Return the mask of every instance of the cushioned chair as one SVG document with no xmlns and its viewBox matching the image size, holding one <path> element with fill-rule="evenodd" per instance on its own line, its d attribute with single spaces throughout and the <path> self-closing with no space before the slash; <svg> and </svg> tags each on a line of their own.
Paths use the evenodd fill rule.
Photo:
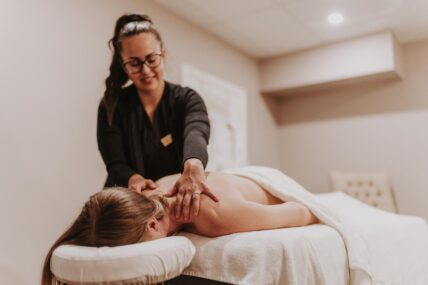
<svg viewBox="0 0 428 285">
<path fill-rule="evenodd" d="M 383 210 L 397 213 L 398 211 L 393 189 L 388 176 L 386 173 L 362 173 L 354 172 L 332 171 L 330 175 L 332 191 L 341 191 L 365 203 Z"/>
</svg>

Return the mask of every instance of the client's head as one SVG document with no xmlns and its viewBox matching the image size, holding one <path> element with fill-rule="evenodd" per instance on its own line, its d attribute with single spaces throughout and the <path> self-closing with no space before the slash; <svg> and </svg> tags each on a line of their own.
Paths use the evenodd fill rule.
<svg viewBox="0 0 428 285">
<path fill-rule="evenodd" d="M 118 246 L 156 239 L 167 236 L 168 232 L 169 222 L 167 204 L 166 200 L 160 196 L 155 196 L 147 197 L 142 194 L 136 192 L 125 188 L 110 188 L 101 191 L 95 194 L 86 202 L 77 218 L 70 227 L 54 244 L 48 254 L 45 261 L 42 278 L 42 285 L 52 284 L 53 277 L 50 271 L 50 260 L 54 249 L 60 245 L 65 244 L 100 247 L 105 246 Z"/>
<path fill-rule="evenodd" d="M 167 225 L 166 202 L 161 196 L 153 196 L 149 198 L 139 193 L 123 188 L 110 188 L 94 194 L 85 204 L 81 212 L 72 227 L 76 229 L 70 240 L 73 244 L 98 247 L 105 246 L 116 246 L 130 244 L 167 236 Z"/>
</svg>

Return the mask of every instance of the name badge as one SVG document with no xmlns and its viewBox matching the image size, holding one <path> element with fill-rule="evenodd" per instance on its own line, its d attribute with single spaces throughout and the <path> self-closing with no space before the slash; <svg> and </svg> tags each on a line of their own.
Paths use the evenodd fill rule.
<svg viewBox="0 0 428 285">
<path fill-rule="evenodd" d="M 170 134 L 167 135 L 162 138 L 161 137 L 161 142 L 164 147 L 166 147 L 172 143 L 173 141 L 172 135 Z"/>
</svg>

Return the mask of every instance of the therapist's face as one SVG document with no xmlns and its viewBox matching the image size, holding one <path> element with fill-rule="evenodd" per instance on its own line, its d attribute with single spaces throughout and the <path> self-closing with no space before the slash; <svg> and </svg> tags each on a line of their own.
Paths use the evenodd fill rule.
<svg viewBox="0 0 428 285">
<path fill-rule="evenodd" d="M 134 84 L 139 92 L 143 94 L 150 94 L 157 91 L 163 90 L 165 51 L 161 49 L 161 44 L 152 33 L 141 33 L 133 36 L 123 38 L 121 41 L 122 52 L 121 53 L 122 61 L 129 78 Z"/>
</svg>

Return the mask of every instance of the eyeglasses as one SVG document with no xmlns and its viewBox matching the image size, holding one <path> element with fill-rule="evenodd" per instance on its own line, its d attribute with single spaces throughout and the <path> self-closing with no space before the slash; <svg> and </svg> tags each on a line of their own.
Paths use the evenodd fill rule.
<svg viewBox="0 0 428 285">
<path fill-rule="evenodd" d="M 131 60 L 124 63 L 123 62 L 123 67 L 127 74 L 134 74 L 139 73 L 141 72 L 144 64 L 150 68 L 154 68 L 158 66 L 160 64 L 161 60 L 161 55 L 163 54 L 154 53 L 150 53 L 152 54 L 147 55 L 144 60 L 142 60 L 138 58 L 134 58 Z"/>
</svg>

